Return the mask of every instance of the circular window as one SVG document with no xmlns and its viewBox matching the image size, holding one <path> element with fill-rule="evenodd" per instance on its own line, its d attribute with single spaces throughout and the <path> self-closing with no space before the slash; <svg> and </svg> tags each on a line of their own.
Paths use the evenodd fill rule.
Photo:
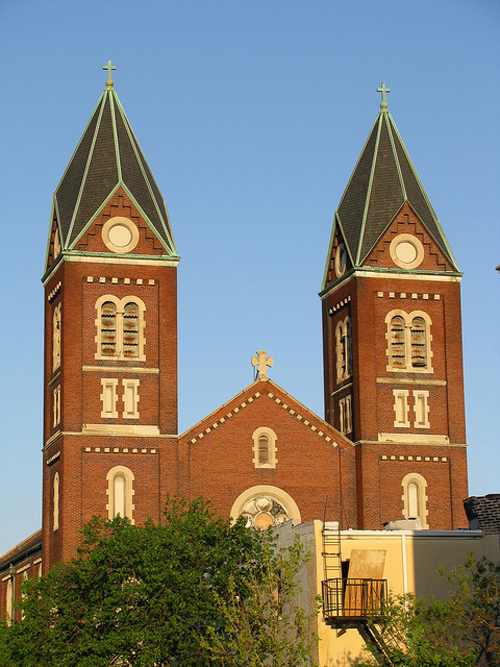
<svg viewBox="0 0 500 667">
<path fill-rule="evenodd" d="M 346 272 L 347 262 L 347 252 L 345 247 L 343 243 L 340 243 L 336 250 L 335 257 L 335 272 L 337 277 L 342 276 Z"/>
<path fill-rule="evenodd" d="M 102 229 L 102 238 L 106 246 L 112 251 L 118 253 L 127 253 L 135 248 L 139 240 L 139 232 L 137 226 L 129 219 L 122 217 L 112 217 L 104 225 Z"/>
<path fill-rule="evenodd" d="M 424 248 L 420 240 L 414 236 L 409 234 L 400 234 L 393 239 L 390 245 L 390 255 L 395 264 L 401 268 L 408 269 L 412 269 L 417 267 L 422 263 L 424 256 Z"/>
</svg>

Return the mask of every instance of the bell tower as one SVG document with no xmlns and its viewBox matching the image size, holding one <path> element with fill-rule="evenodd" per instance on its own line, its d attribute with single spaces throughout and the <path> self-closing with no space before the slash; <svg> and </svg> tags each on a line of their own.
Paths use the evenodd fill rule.
<svg viewBox="0 0 500 667">
<path fill-rule="evenodd" d="M 58 560 L 73 556 L 80 539 L 79 528 L 94 515 L 126 515 L 134 522 L 158 516 L 161 502 L 146 491 L 159 478 L 161 452 L 169 459 L 177 431 L 177 338 L 176 271 L 178 260 L 166 205 L 118 98 L 110 73 L 115 69 L 108 60 L 106 86 L 54 194 L 43 283 L 45 290 L 45 329 L 43 491 L 43 544 L 45 572 Z"/>
<path fill-rule="evenodd" d="M 460 273 L 447 240 L 388 109 L 386 95 L 389 91 L 382 83 L 380 110 L 335 213 L 321 296 L 322 302 L 324 349 L 325 419 L 355 442 L 357 454 L 358 528 L 381 528 L 383 523 L 403 517 L 416 519 L 425 528 L 444 529 L 467 526 L 461 503 L 467 496 L 467 484 L 460 300 Z"/>
</svg>

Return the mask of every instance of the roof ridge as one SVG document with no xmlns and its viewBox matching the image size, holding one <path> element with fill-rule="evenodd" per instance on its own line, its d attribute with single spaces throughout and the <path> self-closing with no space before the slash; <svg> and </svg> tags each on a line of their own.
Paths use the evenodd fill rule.
<svg viewBox="0 0 500 667">
<path fill-rule="evenodd" d="M 152 189 L 149 176 L 145 170 L 143 163 L 143 159 L 147 163 L 145 156 L 143 155 L 138 141 L 132 128 L 124 109 L 121 104 L 117 95 L 115 93 L 117 100 L 117 106 L 124 122 L 124 126 L 128 136 L 138 165 L 149 192 L 152 202 L 161 223 L 163 231 L 171 243 L 173 253 L 176 254 L 176 250 L 175 243 L 173 239 L 173 234 L 169 230 L 164 215 L 159 206 L 155 195 Z M 145 219 L 149 221 L 150 227 L 154 227 L 153 221 L 145 214 Z M 165 209 L 168 219 L 168 212 L 165 201 L 162 197 Z M 161 192 L 155 180 L 155 184 L 161 195 Z M 152 178 L 154 179 L 151 169 L 149 169 Z"/>
<path fill-rule="evenodd" d="M 376 119 L 375 123 L 378 123 L 376 140 L 373 155 L 368 184 L 360 230 L 358 240 L 355 262 L 354 266 L 358 266 L 361 258 L 360 258 L 366 226 L 366 222 L 371 198 L 375 169 L 377 162 L 378 153 L 382 124 L 383 116 L 385 112 L 381 110 Z"/>
<path fill-rule="evenodd" d="M 107 88 L 101 95 L 100 100 L 102 102 L 92 139 L 91 145 L 86 160 L 78 193 L 73 210 L 70 224 L 68 229 L 68 233 L 64 243 L 65 246 L 71 238 L 76 218 L 81 200 L 85 187 L 86 181 L 90 167 L 98 135 L 105 106 L 105 97 L 107 92 Z M 87 130 L 85 130 L 78 145 L 79 146 Z"/>
</svg>

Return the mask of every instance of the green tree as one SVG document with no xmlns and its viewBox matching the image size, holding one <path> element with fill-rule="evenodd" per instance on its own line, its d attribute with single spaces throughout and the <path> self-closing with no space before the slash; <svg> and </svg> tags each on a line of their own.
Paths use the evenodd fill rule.
<svg viewBox="0 0 500 667">
<path fill-rule="evenodd" d="M 285 554 L 275 553 L 270 534 L 247 529 L 242 520 L 232 524 L 216 516 L 201 498 L 189 505 L 172 499 L 167 505 L 161 525 L 150 522 L 138 527 L 119 517 L 111 521 L 96 517 L 83 529 L 83 544 L 76 558 L 68 563 L 59 563 L 44 577 L 25 583 L 21 605 L 24 621 L 0 627 L 0 667 L 98 667 L 112 665 L 198 667 L 220 664 L 218 648 L 225 641 L 235 643 L 233 612 L 242 601 L 254 600 L 257 594 L 265 607 L 265 594 L 275 591 L 275 583 L 288 589 L 288 578 L 296 569 Z M 277 647 L 260 645 L 257 650 L 278 665 L 286 663 L 273 661 Z M 259 630 L 257 623 L 251 620 L 252 632 Z"/>
<path fill-rule="evenodd" d="M 297 581 L 298 574 L 307 562 L 309 556 L 305 551 L 297 534 L 294 542 L 290 547 L 277 552 L 269 541 L 265 543 L 259 568 L 250 572 L 246 580 L 247 591 L 244 596 L 237 594 L 235 578 L 230 581 L 230 596 L 218 596 L 220 626 L 209 626 L 202 640 L 202 645 L 214 667 L 304 667 L 313 663 L 312 654 L 319 638 L 310 630 L 310 616 L 305 610 L 307 598 L 300 599 L 303 592 Z M 320 611 L 318 599 L 315 615 Z"/>
<path fill-rule="evenodd" d="M 381 633 L 386 645 L 390 663 L 396 667 L 497 667 L 500 663 L 500 566 L 485 559 L 477 561 L 470 555 L 464 565 L 454 569 L 445 577 L 449 588 L 449 598 L 441 601 L 430 597 L 418 601 L 411 595 L 390 598 L 386 608 Z M 365 667 L 379 664 L 374 657 L 358 665 Z"/>
</svg>

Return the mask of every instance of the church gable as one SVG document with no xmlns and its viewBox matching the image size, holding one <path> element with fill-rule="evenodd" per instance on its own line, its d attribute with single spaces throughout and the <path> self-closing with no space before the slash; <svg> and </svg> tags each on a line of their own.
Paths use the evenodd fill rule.
<svg viewBox="0 0 500 667">
<path fill-rule="evenodd" d="M 164 246 L 160 241 L 155 233 L 145 220 L 130 197 L 120 186 L 103 208 L 99 214 L 74 245 L 74 250 L 81 252 L 161 256 L 167 254 Z"/>
<path fill-rule="evenodd" d="M 421 271 L 456 272 L 456 270 L 438 247 L 429 233 L 409 203 L 405 202 L 393 220 L 365 260 L 365 265 L 377 268 L 385 268 L 409 270 L 417 269 Z"/>
<path fill-rule="evenodd" d="M 349 441 L 325 422 L 270 381 L 258 381 L 180 437 L 180 457 L 189 469 L 188 495 L 192 498 L 202 495 L 212 502 L 217 512 L 227 517 L 243 514 L 253 523 L 267 506 L 275 523 L 290 519 L 299 522 L 313 519 L 323 515 L 327 494 L 333 519 L 338 519 L 342 502 L 354 520 L 354 490 L 347 484 L 343 491 L 340 482 L 343 469 L 349 479 L 354 479 L 354 447 Z M 271 521 L 267 516 L 260 521 Z"/>
</svg>

